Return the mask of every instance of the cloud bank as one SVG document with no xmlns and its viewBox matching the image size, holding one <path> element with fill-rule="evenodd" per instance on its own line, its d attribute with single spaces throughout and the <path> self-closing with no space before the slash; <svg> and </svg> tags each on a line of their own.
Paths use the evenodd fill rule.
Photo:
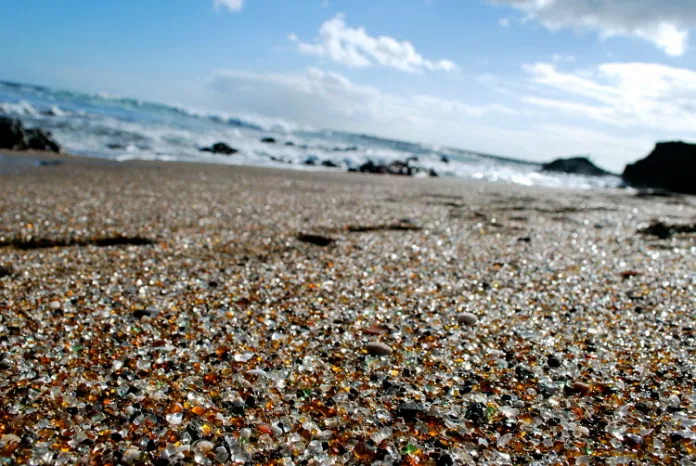
<svg viewBox="0 0 696 466">
<path fill-rule="evenodd" d="M 221 69 L 214 74 L 211 87 L 224 96 L 233 97 L 238 103 L 247 104 L 283 113 L 282 117 L 292 119 L 304 119 L 303 123 L 324 127 L 329 121 L 335 127 L 355 127 L 361 123 L 390 125 L 399 122 L 417 125 L 433 121 L 452 121 L 477 118 L 492 114 L 513 114 L 513 110 L 501 105 L 472 105 L 462 102 L 425 95 L 415 95 L 407 98 L 387 93 L 373 87 L 356 84 L 340 74 L 311 67 L 305 74 L 261 74 Z"/>
<path fill-rule="evenodd" d="M 696 27 L 696 8 L 691 0 L 488 0 L 492 3 L 511 6 L 524 12 L 527 20 L 537 20 L 549 29 L 572 28 L 596 31 L 603 38 L 618 36 L 634 37 L 651 42 L 669 56 L 682 56 L 686 51 L 689 39 L 689 30 Z"/>
<path fill-rule="evenodd" d="M 554 92 L 551 97 L 537 95 L 524 97 L 526 103 L 588 118 L 622 128 L 634 127 L 673 132 L 693 136 L 696 131 L 696 71 L 651 63 L 606 63 L 592 68 L 569 72 L 561 71 L 554 65 L 546 63 L 537 63 L 525 67 L 533 83 Z"/>
</svg>

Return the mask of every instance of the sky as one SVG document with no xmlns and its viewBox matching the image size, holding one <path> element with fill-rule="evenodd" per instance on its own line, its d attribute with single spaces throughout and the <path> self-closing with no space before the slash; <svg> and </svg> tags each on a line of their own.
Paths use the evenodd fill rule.
<svg viewBox="0 0 696 466">
<path fill-rule="evenodd" d="M 2 0 L 0 8 L 0 79 L 64 89 L 111 94 L 210 110 L 283 119 L 322 128 L 346 130 L 538 161 L 573 155 L 589 155 L 597 164 L 615 170 L 646 155 L 658 139 L 696 141 L 696 0 L 122 0 L 73 0 L 62 2 L 43 0 Z"/>
</svg>

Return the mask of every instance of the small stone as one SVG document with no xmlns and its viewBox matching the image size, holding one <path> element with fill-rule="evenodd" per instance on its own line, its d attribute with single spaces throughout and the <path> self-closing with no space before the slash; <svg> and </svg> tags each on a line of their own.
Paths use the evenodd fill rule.
<svg viewBox="0 0 696 466">
<path fill-rule="evenodd" d="M 122 460 L 127 464 L 135 464 L 142 460 L 142 453 L 140 450 L 133 448 L 129 448 L 123 453 Z"/>
<path fill-rule="evenodd" d="M 14 434 L 6 434 L 1 437 L 0 438 L 0 448 L 4 448 L 6 446 L 10 444 L 17 443 L 21 442 L 21 438 Z"/>
<path fill-rule="evenodd" d="M 170 425 L 180 425 L 183 420 L 183 413 L 181 412 L 177 412 L 179 413 L 174 413 L 166 415 L 166 419 Z"/>
<path fill-rule="evenodd" d="M 365 348 L 370 355 L 389 355 L 394 351 L 391 347 L 383 343 L 379 342 L 371 342 L 366 345 Z"/>
<path fill-rule="evenodd" d="M 308 243 L 319 246 L 324 247 L 336 242 L 336 239 L 325 236 L 313 234 L 306 234 L 302 233 L 297 235 L 297 239 L 301 242 Z"/>
<path fill-rule="evenodd" d="M 195 443 L 193 448 L 195 452 L 199 452 L 203 454 L 204 455 L 211 451 L 214 447 L 214 445 L 212 442 L 205 440 L 200 440 Z"/>
<path fill-rule="evenodd" d="M 153 315 L 152 311 L 145 309 L 138 309 L 133 312 L 133 317 L 137 319 L 140 319 L 144 317 L 149 317 Z"/>
<path fill-rule="evenodd" d="M 219 142 L 214 144 L 210 147 L 205 147 L 199 150 L 205 152 L 209 152 L 217 154 L 232 155 L 238 152 L 238 150 L 234 148 L 230 147 L 230 146 L 223 142 Z"/>
<path fill-rule="evenodd" d="M 648 401 L 639 401 L 639 402 L 635 404 L 635 409 L 645 415 L 649 414 L 654 409 L 652 404 Z"/>
<path fill-rule="evenodd" d="M 624 435 L 624 442 L 629 448 L 636 449 L 641 447 L 644 442 L 644 438 L 638 435 L 637 435 L 629 433 Z"/>
<path fill-rule="evenodd" d="M 464 313 L 459 314 L 457 318 L 458 323 L 468 325 L 473 325 L 477 323 L 478 319 L 478 318 L 475 314 L 467 312 L 462 312 Z"/>
<path fill-rule="evenodd" d="M 591 386 L 585 383 L 581 382 L 574 382 L 564 387 L 564 393 L 568 396 L 575 395 L 586 396 L 590 394 L 591 390 Z"/>
<path fill-rule="evenodd" d="M 550 355 L 547 360 L 547 362 L 548 366 L 552 368 L 556 368 L 560 367 L 562 363 L 560 359 L 554 355 Z"/>
<path fill-rule="evenodd" d="M 397 407 L 397 415 L 407 421 L 415 419 L 418 414 L 425 412 L 425 408 L 422 404 L 410 402 L 408 403 L 403 403 Z"/>
<path fill-rule="evenodd" d="M 454 461 L 450 455 L 446 453 L 442 453 L 444 454 L 439 455 L 436 461 L 436 466 L 452 466 L 454 465 Z"/>
<path fill-rule="evenodd" d="M 465 417 L 473 422 L 474 425 L 479 426 L 485 422 L 486 418 L 486 405 L 480 402 L 474 402 L 468 406 L 466 410 Z"/>
<path fill-rule="evenodd" d="M 220 446 L 216 448 L 215 453 L 215 460 L 219 463 L 227 463 L 229 459 L 229 454 L 226 448 L 222 446 Z"/>
<path fill-rule="evenodd" d="M 0 278 L 4 278 L 3 277 L 12 275 L 13 271 L 12 267 L 13 266 L 9 265 L 0 264 Z"/>
</svg>

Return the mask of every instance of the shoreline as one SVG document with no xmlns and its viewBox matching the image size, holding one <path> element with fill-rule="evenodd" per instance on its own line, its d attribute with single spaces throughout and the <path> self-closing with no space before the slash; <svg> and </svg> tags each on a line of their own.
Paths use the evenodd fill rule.
<svg viewBox="0 0 696 466">
<path fill-rule="evenodd" d="M 693 315 L 696 209 L 692 196 L 641 198 L 626 190 L 568 190 L 448 178 L 406 178 L 338 172 L 316 172 L 262 167 L 139 161 L 101 163 L 99 159 L 33 154 L 27 159 L 64 160 L 62 165 L 35 166 L 0 175 L 4 195 L 0 199 L 0 394 L 0 453 L 18 463 L 42 460 L 103 463 L 184 462 L 276 464 L 309 462 L 427 464 L 526 464 L 543 461 L 675 463 L 696 453 L 693 431 L 696 414 Z M 680 228 L 639 232 L 657 219 Z"/>
<path fill-rule="evenodd" d="M 290 178 L 297 174 L 301 178 L 327 177 L 329 179 L 343 179 L 356 181 L 362 178 L 375 180 L 382 179 L 386 182 L 405 183 L 441 183 L 445 186 L 452 182 L 454 190 L 458 184 L 469 184 L 482 187 L 488 186 L 509 187 L 513 190 L 518 188 L 522 190 L 557 192 L 561 193 L 604 192 L 608 193 L 625 192 L 633 194 L 636 189 L 631 187 L 555 187 L 539 185 L 527 185 L 503 180 L 497 181 L 449 176 L 438 177 L 389 175 L 317 168 L 305 169 L 247 164 L 228 164 L 213 162 L 197 162 L 174 160 L 154 160 L 132 159 L 120 161 L 106 158 L 31 150 L 25 151 L 18 151 L 6 149 L 0 149 L 0 176 L 3 168 L 2 156 L 10 160 L 22 160 L 31 159 L 38 162 L 48 162 L 47 166 L 57 167 L 64 164 L 70 166 L 120 167 L 124 168 L 139 167 L 163 168 L 169 166 L 189 167 L 190 169 L 216 167 L 222 169 L 240 170 L 244 172 L 257 173 L 267 173 L 271 175 L 278 175 L 287 174 Z M 39 164 L 21 164 L 22 169 L 41 168 Z M 16 164 L 12 164 L 16 172 L 19 168 Z"/>
</svg>

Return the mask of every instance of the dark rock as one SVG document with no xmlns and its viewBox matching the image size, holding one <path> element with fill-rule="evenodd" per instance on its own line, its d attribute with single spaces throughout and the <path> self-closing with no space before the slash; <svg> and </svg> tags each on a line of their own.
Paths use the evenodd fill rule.
<svg viewBox="0 0 696 466">
<path fill-rule="evenodd" d="M 402 161 L 394 161 L 388 164 L 377 164 L 370 160 L 360 166 L 358 170 L 364 173 L 384 174 L 406 176 L 413 176 L 414 172 L 413 168 L 409 164 L 408 162 Z"/>
<path fill-rule="evenodd" d="M 403 176 L 413 176 L 415 172 L 413 168 L 408 161 L 394 161 L 387 165 L 386 168 L 387 174 Z"/>
<path fill-rule="evenodd" d="M 270 137 L 264 137 L 266 138 L 262 138 L 260 142 L 270 144 L 274 144 L 278 141 L 274 138 Z"/>
<path fill-rule="evenodd" d="M 328 237 L 320 235 L 312 234 L 298 234 L 297 239 L 302 242 L 313 244 L 319 246 L 323 246 L 321 247 L 327 246 L 335 242 L 335 239 Z"/>
<path fill-rule="evenodd" d="M 556 368 L 560 367 L 562 363 L 560 359 L 554 355 L 550 355 L 547 359 L 547 364 L 552 368 Z"/>
<path fill-rule="evenodd" d="M 233 148 L 225 143 L 223 142 L 219 142 L 214 144 L 210 147 L 201 148 L 200 150 L 205 152 L 209 152 L 217 154 L 232 155 L 238 152 L 238 150 Z"/>
<path fill-rule="evenodd" d="M 364 173 L 382 174 L 402 176 L 414 176 L 420 173 L 424 173 L 432 177 L 439 177 L 438 173 L 433 169 L 428 169 L 414 165 L 418 161 L 418 157 L 410 157 L 404 161 L 400 160 L 396 160 L 389 163 L 376 163 L 371 160 L 369 160 L 356 169 L 350 168 L 347 171 L 358 171 Z"/>
<path fill-rule="evenodd" d="M 444 155 L 441 155 L 440 160 L 442 163 L 449 164 L 450 160 L 448 156 Z"/>
<path fill-rule="evenodd" d="M 632 164 L 627 165 L 622 176 L 624 181 L 631 186 L 654 188 L 689 194 L 696 194 L 696 181 L 694 177 L 696 170 L 696 144 L 690 144 L 682 142 L 664 142 L 656 144 L 655 148 L 647 157 Z"/>
<path fill-rule="evenodd" d="M 544 171 L 566 173 L 590 176 L 602 176 L 611 175 L 611 173 L 600 168 L 595 165 L 586 157 L 572 157 L 570 158 L 561 158 L 542 165 L 542 170 Z"/>
<path fill-rule="evenodd" d="M 425 408 L 422 404 L 409 402 L 400 404 L 397 409 L 397 416 L 402 417 L 406 421 L 411 421 L 415 419 L 419 413 L 425 413 Z"/>
<path fill-rule="evenodd" d="M 288 142 L 285 142 L 285 146 L 293 146 L 295 145 L 294 142 L 290 141 L 286 141 Z"/>
<path fill-rule="evenodd" d="M 644 235 L 655 236 L 660 239 L 667 239 L 676 234 L 681 234 L 696 233 L 696 224 L 690 225 L 681 225 L 667 224 L 657 221 L 652 223 L 647 227 L 638 231 L 640 233 Z"/>
<path fill-rule="evenodd" d="M 303 164 L 309 166 L 315 166 L 318 164 L 319 160 L 316 156 L 309 156 L 304 160 Z"/>
<path fill-rule="evenodd" d="M 28 149 L 31 149 L 45 151 L 60 153 L 61 151 L 60 147 L 56 141 L 53 138 L 51 133 L 37 128 L 32 129 L 27 129 L 25 133 L 27 141 Z"/>
<path fill-rule="evenodd" d="M 321 165 L 325 167 L 334 168 L 338 167 L 339 165 L 334 162 L 330 160 L 325 160 L 323 161 L 322 161 Z"/>
<path fill-rule="evenodd" d="M 401 220 L 397 222 L 388 224 L 366 225 L 349 225 L 345 227 L 345 230 L 352 233 L 359 233 L 381 231 L 418 231 L 422 229 L 422 227 L 412 222 L 405 222 Z"/>
<path fill-rule="evenodd" d="M 61 149 L 59 145 L 53 138 L 50 132 L 42 130 L 38 128 L 25 128 L 20 120 L 12 118 L 0 116 L 0 148 L 16 150 L 39 150 L 60 153 Z"/>
<path fill-rule="evenodd" d="M 240 416 L 243 415 L 247 407 L 244 401 L 240 399 L 230 401 L 222 401 L 223 406 L 227 409 L 234 415 Z"/>
<path fill-rule="evenodd" d="M 369 160 L 362 164 L 357 170 L 363 173 L 373 173 L 384 174 L 386 173 L 386 169 L 385 165 L 379 164 L 381 165 L 375 164 L 373 161 Z"/>
<path fill-rule="evenodd" d="M 6 265 L 0 264 L 0 278 L 4 278 L 3 277 L 12 275 L 13 271 L 12 266 L 10 265 Z"/>
<path fill-rule="evenodd" d="M 486 406 L 482 403 L 478 402 L 474 402 L 468 406 L 465 415 L 465 417 L 471 421 L 476 426 L 480 426 L 485 422 L 486 418 Z"/>
<path fill-rule="evenodd" d="M 126 149 L 126 146 L 122 144 L 118 143 L 110 143 L 106 144 L 106 146 L 108 149 L 117 150 L 121 150 Z M 204 148 L 203 147 L 202 151 L 206 151 L 210 149 Z"/>
<path fill-rule="evenodd" d="M 153 315 L 153 312 L 149 310 L 145 309 L 138 309 L 133 312 L 133 317 L 137 318 L 135 319 L 140 319 L 144 317 L 149 317 Z"/>
<path fill-rule="evenodd" d="M 653 411 L 653 407 L 652 403 L 644 401 L 639 401 L 639 402 L 635 404 L 635 409 L 645 415 L 649 414 Z"/>
<path fill-rule="evenodd" d="M 591 392 L 591 386 L 583 382 L 572 382 L 574 383 L 566 384 L 563 388 L 564 394 L 567 396 L 588 396 Z"/>
</svg>

